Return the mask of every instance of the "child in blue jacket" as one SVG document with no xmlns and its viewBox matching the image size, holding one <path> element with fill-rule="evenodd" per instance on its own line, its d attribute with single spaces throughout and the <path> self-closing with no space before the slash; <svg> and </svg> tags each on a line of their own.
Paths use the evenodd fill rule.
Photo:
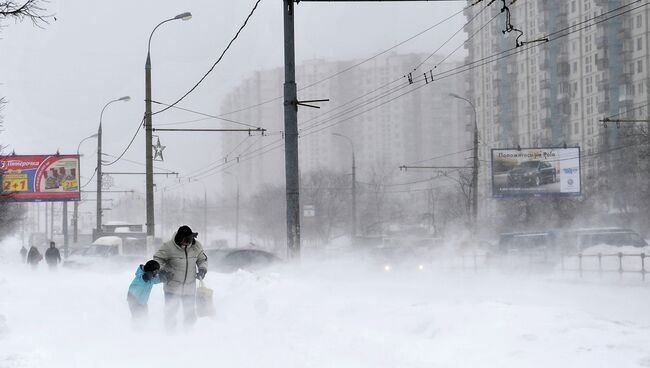
<svg viewBox="0 0 650 368">
<path fill-rule="evenodd" d="M 139 265 L 136 271 L 134 280 L 131 283 L 128 290 L 127 301 L 133 318 L 136 319 L 144 317 L 148 314 L 148 308 L 147 304 L 153 285 L 163 282 L 167 275 L 164 273 L 160 274 L 160 266 L 158 262 L 154 260 L 150 260 L 144 265 Z"/>
</svg>

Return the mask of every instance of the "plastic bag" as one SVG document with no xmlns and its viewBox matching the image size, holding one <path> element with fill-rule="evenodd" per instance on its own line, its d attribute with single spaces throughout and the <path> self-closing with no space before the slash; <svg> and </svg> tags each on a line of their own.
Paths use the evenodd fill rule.
<svg viewBox="0 0 650 368">
<path fill-rule="evenodd" d="M 205 285 L 204 281 L 200 279 L 199 286 L 196 292 L 196 311 L 198 317 L 205 317 L 214 316 L 216 313 L 213 300 L 213 290 Z"/>
</svg>

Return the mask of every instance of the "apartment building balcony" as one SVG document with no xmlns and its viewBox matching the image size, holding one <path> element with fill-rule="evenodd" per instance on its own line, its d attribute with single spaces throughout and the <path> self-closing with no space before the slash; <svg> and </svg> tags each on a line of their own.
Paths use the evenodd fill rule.
<svg viewBox="0 0 650 368">
<path fill-rule="evenodd" d="M 622 84 L 627 85 L 632 83 L 633 77 L 633 73 L 629 71 L 624 71 L 620 76 L 620 84 Z"/>
<path fill-rule="evenodd" d="M 610 108 L 608 99 L 601 101 L 598 105 L 598 113 L 600 114 L 604 114 L 609 112 L 609 108 Z"/>
<path fill-rule="evenodd" d="M 619 29 L 617 33 L 618 37 L 622 40 L 626 40 L 630 39 L 631 35 L 631 30 L 627 27 L 624 26 L 620 28 Z"/>
<path fill-rule="evenodd" d="M 609 80 L 607 79 L 601 79 L 601 80 L 597 82 L 597 89 L 599 92 L 608 91 L 609 89 Z"/>
<path fill-rule="evenodd" d="M 565 61 L 561 61 L 557 63 L 558 75 L 561 76 L 565 77 L 570 75 L 570 66 L 569 62 Z"/>
<path fill-rule="evenodd" d="M 558 109 L 559 113 L 565 115 L 563 116 L 568 116 L 571 112 L 571 105 L 568 100 L 566 100 L 558 101 Z"/>
<path fill-rule="evenodd" d="M 609 59 L 605 56 L 606 57 L 601 57 L 595 60 L 595 63 L 598 71 L 601 71 L 608 68 L 609 66 Z"/>
<path fill-rule="evenodd" d="M 634 103 L 634 96 L 630 94 L 626 93 L 619 95 L 619 106 L 628 106 L 626 105 L 632 106 Z"/>
<path fill-rule="evenodd" d="M 539 101 L 540 108 L 542 108 L 546 109 L 551 107 L 551 99 L 548 97 L 541 97 Z"/>
<path fill-rule="evenodd" d="M 626 46 L 628 47 L 624 46 L 621 51 L 621 55 L 623 58 L 624 59 L 628 60 L 632 58 L 633 56 L 634 49 L 632 45 L 630 45 Z"/>
<path fill-rule="evenodd" d="M 547 79 L 543 79 L 539 81 L 539 85 L 541 90 L 549 90 L 551 86 L 550 83 L 551 82 Z"/>
<path fill-rule="evenodd" d="M 607 36 L 603 35 L 601 36 L 597 36 L 595 40 L 597 49 L 604 49 L 608 47 L 608 40 Z"/>
</svg>

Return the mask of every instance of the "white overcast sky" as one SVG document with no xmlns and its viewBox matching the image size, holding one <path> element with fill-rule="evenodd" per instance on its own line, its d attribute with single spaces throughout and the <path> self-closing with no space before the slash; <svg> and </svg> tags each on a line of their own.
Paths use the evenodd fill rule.
<svg viewBox="0 0 650 368">
<path fill-rule="evenodd" d="M 132 96 L 132 102 L 112 104 L 104 114 L 104 153 L 119 154 L 129 141 L 144 113 L 144 66 L 148 36 L 156 23 L 185 11 L 192 11 L 193 19 L 168 23 L 157 29 L 152 42 L 153 100 L 170 102 L 181 96 L 205 73 L 237 30 L 254 4 L 254 0 L 212 0 L 180 2 L 163 0 L 113 1 L 51 0 L 45 7 L 58 19 L 40 29 L 27 22 L 16 24 L 5 22 L 0 41 L 0 94 L 9 100 L 4 112 L 4 130 L 0 135 L 0 141 L 18 154 L 63 153 L 73 153 L 81 139 L 96 132 L 101 108 L 109 100 L 125 95 Z M 365 58 L 393 46 L 460 10 L 466 2 L 403 2 L 358 3 L 302 2 L 296 6 L 296 62 L 313 58 L 340 59 Z M 222 96 L 255 70 L 283 66 L 283 36 L 282 7 L 280 0 L 262 0 L 258 10 L 222 62 L 198 89 L 179 105 L 208 113 L 218 113 Z M 164 167 L 185 173 L 220 157 L 220 149 L 212 142 L 218 137 L 168 133 L 161 138 L 166 147 Z M 396 52 L 432 52 L 465 23 L 462 13 L 443 25 L 398 48 Z M 88 140 L 82 147 L 82 175 L 89 176 L 94 168 L 95 140 Z M 144 136 L 142 132 L 124 158 L 144 162 Z M 197 118 L 192 114 L 174 112 L 157 116 L 153 124 Z M 142 180 L 120 178 L 120 186 L 143 190 Z M 462 32 L 440 52 L 446 54 L 458 46 L 467 35 Z M 111 170 L 136 171 L 143 169 L 127 162 L 112 166 Z M 465 54 L 462 48 L 452 59 L 460 60 Z"/>
</svg>

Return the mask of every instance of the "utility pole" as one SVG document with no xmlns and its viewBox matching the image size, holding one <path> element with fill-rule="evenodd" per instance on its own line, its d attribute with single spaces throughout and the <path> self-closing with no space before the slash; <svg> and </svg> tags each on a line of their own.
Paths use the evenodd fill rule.
<svg viewBox="0 0 650 368">
<path fill-rule="evenodd" d="M 237 178 L 236 202 L 236 232 L 235 247 L 239 246 L 239 227 L 240 207 L 240 195 L 239 182 Z"/>
<path fill-rule="evenodd" d="M 49 238 L 49 230 L 48 207 L 48 203 L 50 202 L 45 202 L 45 212 L 44 210 L 45 218 L 45 237 L 48 238 Z"/>
<path fill-rule="evenodd" d="M 76 244 L 78 241 L 78 201 L 75 201 L 73 207 L 73 244 Z"/>
<path fill-rule="evenodd" d="M 304 102 L 319 102 L 327 100 L 298 101 L 295 77 L 295 59 L 294 2 L 320 2 L 389 1 L 451 1 L 449 0 L 283 0 L 284 26 L 284 56 L 285 60 L 284 107 L 285 163 L 286 190 L 287 232 L 288 253 L 291 258 L 298 258 L 300 254 L 300 219 L 298 141 L 297 118 L 297 109 L 299 105 L 317 107 L 304 104 Z"/>
<path fill-rule="evenodd" d="M 68 228 L 68 202 L 64 200 L 63 205 L 62 227 L 63 235 L 63 236 L 64 257 L 68 258 L 68 247 L 69 243 Z"/>
<path fill-rule="evenodd" d="M 204 192 L 203 211 L 203 229 L 204 233 L 203 236 L 207 243 L 207 191 L 204 187 Z"/>
<path fill-rule="evenodd" d="M 96 195 L 97 199 L 96 206 L 96 229 L 95 236 L 93 236 L 93 240 L 98 237 L 102 236 L 102 211 L 101 207 L 102 199 L 102 137 L 102 116 L 100 113 L 100 122 L 98 130 L 98 134 L 97 157 L 96 176 L 97 174 L 96 183 Z"/>
<path fill-rule="evenodd" d="M 153 150 L 152 137 L 152 97 L 151 74 L 151 42 L 153 35 L 158 27 L 168 22 L 176 20 L 189 20 L 192 16 L 190 12 L 185 12 L 165 20 L 156 25 L 153 29 L 148 40 L 147 55 L 145 65 L 145 114 L 144 118 L 145 132 L 145 153 L 146 189 L 145 193 L 146 201 L 146 218 L 147 236 L 155 237 L 154 204 L 153 162 L 152 148 Z"/>
<path fill-rule="evenodd" d="M 50 202 L 50 235 L 49 237 L 51 241 L 53 239 L 54 231 L 53 233 L 54 217 L 54 202 Z"/>
<path fill-rule="evenodd" d="M 471 186 L 472 190 L 472 220 L 474 233 L 476 234 L 478 225 L 478 171 L 479 167 L 478 152 L 478 147 L 479 141 L 478 136 L 477 113 L 476 109 L 473 103 L 468 99 L 453 93 L 448 94 L 454 98 L 460 99 L 465 101 L 472 107 L 474 114 L 474 119 L 473 150 L 473 163 L 472 182 Z"/>
<path fill-rule="evenodd" d="M 294 0 L 283 0 L 284 12 L 284 47 L 285 69 L 284 98 L 284 116 L 285 150 L 286 208 L 288 257 L 295 258 L 300 258 L 300 219 L 299 186 L 298 138 L 297 119 L 297 111 L 298 107 L 297 92 L 295 77 L 294 11 Z"/>
</svg>

